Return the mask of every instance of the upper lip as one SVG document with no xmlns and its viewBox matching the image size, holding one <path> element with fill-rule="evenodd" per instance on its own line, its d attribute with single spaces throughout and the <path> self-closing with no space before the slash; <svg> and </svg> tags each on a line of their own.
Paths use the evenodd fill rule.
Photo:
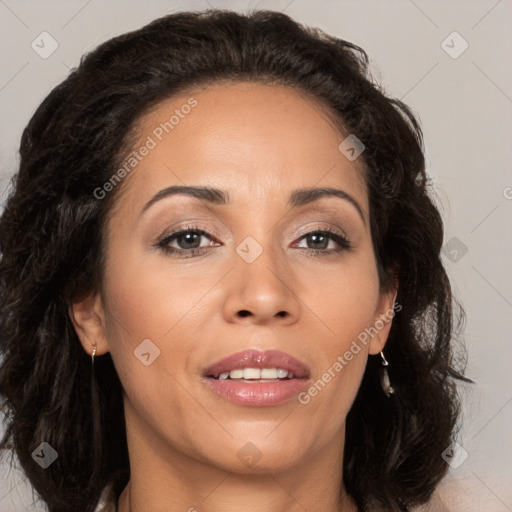
<svg viewBox="0 0 512 512">
<path fill-rule="evenodd" d="M 284 369 L 293 372 L 295 378 L 308 378 L 310 374 L 309 367 L 304 363 L 295 358 L 289 354 L 278 350 L 269 350 L 263 351 L 251 350 L 247 350 L 233 354 L 214 363 L 205 370 L 205 375 L 217 378 L 221 373 L 237 369 L 250 368 L 259 368 L 257 369 L 270 368 Z"/>
</svg>

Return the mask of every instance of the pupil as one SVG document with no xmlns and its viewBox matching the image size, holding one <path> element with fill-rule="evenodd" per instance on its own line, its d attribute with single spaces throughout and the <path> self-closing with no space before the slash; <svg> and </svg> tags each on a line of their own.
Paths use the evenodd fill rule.
<svg viewBox="0 0 512 512">
<path fill-rule="evenodd" d="M 312 239 L 318 241 L 318 239 L 324 239 L 324 242 L 328 240 L 327 239 L 324 235 L 314 234 L 315 235 L 310 235 Z M 326 243 L 322 244 L 322 248 L 326 248 L 325 244 Z"/>
<path fill-rule="evenodd" d="M 185 240 L 185 244 L 188 244 L 193 243 L 193 240 L 190 238 L 197 237 L 196 243 L 200 241 L 200 235 L 196 233 L 187 233 L 180 236 L 182 237 L 179 238 L 184 238 Z M 198 247 L 197 243 L 193 248 Z M 187 247 L 185 248 L 189 248 L 191 247 Z"/>
</svg>

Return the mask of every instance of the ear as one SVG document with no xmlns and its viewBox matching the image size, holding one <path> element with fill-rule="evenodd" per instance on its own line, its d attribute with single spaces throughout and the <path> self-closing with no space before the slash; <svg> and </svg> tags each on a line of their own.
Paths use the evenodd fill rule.
<svg viewBox="0 0 512 512">
<path fill-rule="evenodd" d="M 387 290 L 382 290 L 380 293 L 377 309 L 376 309 L 374 321 L 371 328 L 374 335 L 372 336 L 369 347 L 369 353 L 373 355 L 380 353 L 383 349 L 387 341 L 391 327 L 392 319 L 397 311 L 401 311 L 401 305 L 397 304 L 395 307 L 395 303 L 398 287 L 398 283 L 396 283 Z"/>
<path fill-rule="evenodd" d="M 110 349 L 106 335 L 104 310 L 100 294 L 99 292 L 90 295 L 86 298 L 69 305 L 68 311 L 75 330 L 86 353 L 91 354 L 95 345 L 96 347 L 96 355 L 101 355 L 109 351 Z"/>
</svg>

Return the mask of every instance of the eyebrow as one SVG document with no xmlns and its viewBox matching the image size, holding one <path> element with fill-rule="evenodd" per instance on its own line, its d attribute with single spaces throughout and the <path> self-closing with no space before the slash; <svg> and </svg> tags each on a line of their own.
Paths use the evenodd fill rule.
<svg viewBox="0 0 512 512">
<path fill-rule="evenodd" d="M 180 194 L 187 195 L 212 204 L 219 205 L 226 205 L 230 203 L 230 195 L 228 191 L 210 187 L 202 186 L 180 186 L 176 185 L 161 190 L 157 193 L 145 204 L 140 213 L 140 216 L 155 203 L 164 198 Z M 325 197 L 336 197 L 349 202 L 356 210 L 366 226 L 363 211 L 359 204 L 353 197 L 343 190 L 327 187 L 320 187 L 318 188 L 306 188 L 298 189 L 292 192 L 289 198 L 288 205 L 293 208 L 295 208 L 306 205 Z"/>
</svg>

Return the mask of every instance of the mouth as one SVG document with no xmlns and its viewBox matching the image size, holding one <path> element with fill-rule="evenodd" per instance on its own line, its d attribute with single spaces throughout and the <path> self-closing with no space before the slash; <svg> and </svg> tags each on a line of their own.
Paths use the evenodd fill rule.
<svg viewBox="0 0 512 512">
<path fill-rule="evenodd" d="M 299 378 L 309 378 L 310 372 L 306 364 L 300 361 L 289 354 L 275 350 L 268 350 L 263 352 L 254 350 L 248 350 L 234 354 L 216 362 L 204 371 L 204 376 L 218 380 L 242 380 L 251 381 L 272 380 L 270 381 Z"/>
<path fill-rule="evenodd" d="M 292 398 L 302 391 L 308 384 L 310 376 L 309 367 L 289 354 L 275 350 L 261 351 L 250 350 L 234 354 L 217 362 L 205 369 L 203 374 L 211 390 L 226 399 L 241 405 L 254 406 L 268 406 L 280 404 Z"/>
<path fill-rule="evenodd" d="M 249 368 L 238 369 L 222 372 L 216 377 L 212 375 L 208 376 L 217 380 L 229 380 L 246 381 L 250 382 L 257 381 L 263 382 L 272 381 L 287 380 L 295 378 L 293 372 L 280 368 L 265 368 L 261 369 L 257 368 Z"/>
</svg>

